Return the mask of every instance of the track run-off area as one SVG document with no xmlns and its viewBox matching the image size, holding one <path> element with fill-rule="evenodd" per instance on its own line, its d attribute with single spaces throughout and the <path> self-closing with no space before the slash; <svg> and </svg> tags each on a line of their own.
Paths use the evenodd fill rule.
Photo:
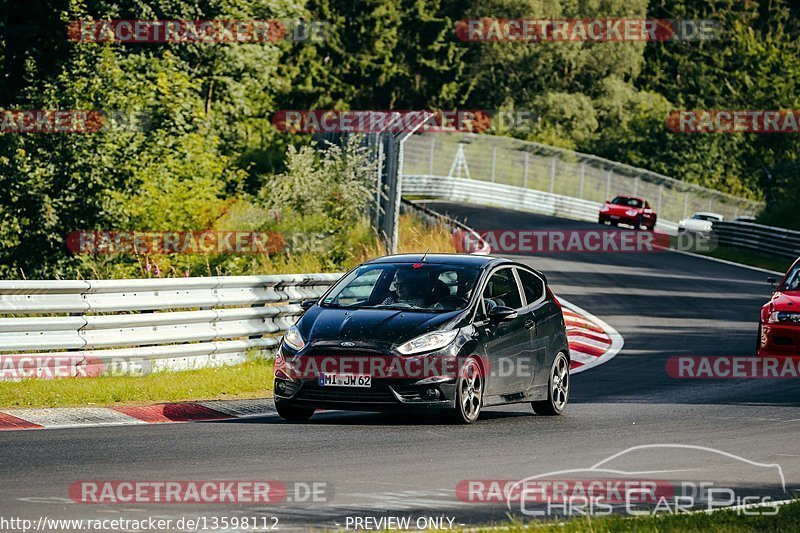
<svg viewBox="0 0 800 533">
<path fill-rule="evenodd" d="M 510 509 L 503 504 L 466 501 L 456 491 L 467 480 L 514 480 L 568 470 L 588 469 L 599 464 L 626 472 L 655 472 L 650 477 L 694 483 L 713 482 L 721 486 L 745 486 L 776 499 L 789 499 L 800 486 L 800 382 L 796 379 L 674 379 L 665 370 L 671 356 L 753 356 L 759 309 L 771 294 L 765 272 L 678 253 L 663 251 L 648 253 L 571 253 L 513 257 L 545 273 L 554 293 L 612 326 L 624 339 L 624 346 L 612 359 L 572 376 L 570 404 L 562 417 L 536 417 L 528 404 L 487 409 L 475 425 L 453 426 L 418 417 L 368 413 L 320 412 L 305 424 L 286 423 L 274 415 L 183 424 L 157 424 L 0 433 L 0 516 L 65 518 L 258 516 L 278 519 L 276 531 L 302 527 L 345 527 L 349 516 L 439 516 L 452 518 L 454 524 L 476 524 L 503 519 Z M 271 480 L 325 484 L 327 502 L 287 501 L 271 504 L 82 504 L 70 499 L 70 487 L 81 480 Z M 433 202 L 427 206 L 457 218 L 478 230 L 596 230 L 598 225 L 494 208 Z M 700 448 L 726 452 L 730 457 L 704 451 Z"/>
</svg>

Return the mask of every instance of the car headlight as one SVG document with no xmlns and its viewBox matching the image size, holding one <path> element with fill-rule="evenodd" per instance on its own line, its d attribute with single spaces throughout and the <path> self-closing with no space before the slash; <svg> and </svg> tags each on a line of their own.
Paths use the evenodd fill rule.
<svg viewBox="0 0 800 533">
<path fill-rule="evenodd" d="M 629 216 L 636 216 L 638 213 L 638 211 L 634 209 L 630 209 L 626 211 L 626 214 Z"/>
<path fill-rule="evenodd" d="M 294 326 L 290 326 L 284 335 L 283 340 L 288 346 L 294 350 L 301 350 L 306 344 L 301 335 L 297 327 L 293 325 Z"/>
<path fill-rule="evenodd" d="M 773 311 L 769 316 L 767 322 L 770 323 L 800 323 L 800 312 Z"/>
<path fill-rule="evenodd" d="M 607 212 L 611 209 L 606 205 L 603 205 L 600 209 L 600 212 Z"/>
<path fill-rule="evenodd" d="M 451 330 L 447 331 L 439 331 L 428 333 L 413 339 L 397 347 L 397 351 L 404 355 L 409 355 L 429 351 L 437 350 L 445 347 L 454 341 L 458 333 L 458 330 Z"/>
</svg>

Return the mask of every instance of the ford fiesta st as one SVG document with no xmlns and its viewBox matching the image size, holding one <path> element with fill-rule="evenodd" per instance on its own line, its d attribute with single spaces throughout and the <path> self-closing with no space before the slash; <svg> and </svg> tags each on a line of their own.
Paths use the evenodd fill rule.
<svg viewBox="0 0 800 533">
<path fill-rule="evenodd" d="M 459 423 L 475 422 L 484 406 L 530 402 L 536 414 L 559 415 L 568 403 L 570 357 L 563 314 L 542 273 L 510 260 L 470 255 L 441 255 L 393 255 L 369 261 L 348 272 L 320 300 L 304 302 L 305 314 L 284 334 L 275 361 L 275 402 L 278 415 L 289 420 L 308 420 L 318 408 L 379 411 L 402 409 L 443 410 Z"/>
<path fill-rule="evenodd" d="M 758 333 L 757 354 L 762 357 L 777 356 L 800 356 L 800 257 L 789 269 L 773 294 L 769 302 L 762 307 Z M 768 281 L 774 284 L 776 280 L 770 277 Z"/>
</svg>

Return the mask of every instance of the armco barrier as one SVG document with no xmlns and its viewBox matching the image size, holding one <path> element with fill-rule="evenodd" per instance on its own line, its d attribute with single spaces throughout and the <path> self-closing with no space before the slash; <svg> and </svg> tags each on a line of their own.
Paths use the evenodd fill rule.
<svg viewBox="0 0 800 533">
<path fill-rule="evenodd" d="M 471 242 L 477 243 L 476 250 L 468 250 L 474 255 L 488 255 L 492 252 L 488 243 L 470 227 L 458 221 L 436 212 L 418 203 L 410 201 L 406 199 L 402 199 L 401 210 L 405 212 L 410 212 L 430 225 L 442 224 L 450 228 L 452 234 L 456 233 L 457 231 L 466 232 L 471 235 Z M 462 238 L 454 239 L 454 244 L 458 249 L 456 251 L 462 253 L 466 251 L 463 247 L 465 240 Z"/>
<path fill-rule="evenodd" d="M 423 175 L 403 176 L 403 190 L 406 195 L 443 199 L 483 205 L 491 205 L 515 210 L 528 211 L 554 216 L 587 221 L 597 222 L 600 203 L 521 187 L 477 180 L 450 177 Z M 677 231 L 677 224 L 658 219 L 657 228 L 664 231 L 673 232 Z"/>
<path fill-rule="evenodd" d="M 713 233 L 718 237 L 719 243 L 736 247 L 765 252 L 783 257 L 794 259 L 800 256 L 800 231 L 795 231 L 769 226 L 746 222 L 722 222 L 713 222 Z"/>
<path fill-rule="evenodd" d="M 165 369 L 188 369 L 243 361 L 248 350 L 272 348 L 278 344 L 277 334 L 285 330 L 303 310 L 294 301 L 319 297 L 341 274 L 288 275 L 114 280 L 58 281 L 0 281 L 0 357 L 4 362 L 0 376 L 14 378 L 14 360 L 44 361 L 36 366 L 36 375 L 47 376 L 53 356 L 64 356 L 76 375 L 85 373 L 87 365 L 94 368 L 114 366 L 124 373 L 126 367 L 142 374 Z"/>
</svg>

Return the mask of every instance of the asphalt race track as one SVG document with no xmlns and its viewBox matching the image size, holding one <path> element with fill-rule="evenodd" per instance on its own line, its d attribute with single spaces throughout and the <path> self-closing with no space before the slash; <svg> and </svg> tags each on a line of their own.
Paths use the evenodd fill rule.
<svg viewBox="0 0 800 533">
<path fill-rule="evenodd" d="M 573 377 L 571 403 L 564 417 L 536 417 L 528 404 L 487 410 L 477 424 L 467 427 L 439 425 L 437 421 L 385 415 L 323 412 L 305 424 L 288 424 L 275 417 L 200 423 L 0 433 L 0 516 L 81 518 L 215 516 L 277 516 L 279 530 L 308 526 L 345 526 L 346 516 L 446 516 L 467 524 L 503 518 L 506 506 L 461 502 L 454 492 L 459 481 L 473 479 L 513 480 L 560 470 L 586 468 L 633 446 L 660 444 L 693 445 L 713 448 L 747 459 L 750 463 L 697 450 L 664 447 L 634 451 L 614 460 L 625 471 L 658 470 L 662 479 L 711 482 L 740 487 L 779 499 L 791 497 L 800 484 L 800 384 L 797 379 L 676 380 L 666 375 L 666 358 L 677 355 L 753 355 L 759 309 L 770 293 L 765 273 L 677 253 L 563 254 L 520 258 L 545 273 L 555 292 L 614 326 L 625 338 L 624 349 L 610 362 Z M 228 507 L 204 505 L 81 505 L 67 499 L 68 488 L 76 480 L 182 480 L 235 479 L 327 482 L 333 498 L 326 504 L 290 503 Z M 432 204 L 439 212 L 447 212 L 480 229 L 598 229 L 597 225 L 497 209 L 449 204 Z M 779 464 L 786 480 L 786 493 L 773 469 L 752 464 Z"/>
</svg>

